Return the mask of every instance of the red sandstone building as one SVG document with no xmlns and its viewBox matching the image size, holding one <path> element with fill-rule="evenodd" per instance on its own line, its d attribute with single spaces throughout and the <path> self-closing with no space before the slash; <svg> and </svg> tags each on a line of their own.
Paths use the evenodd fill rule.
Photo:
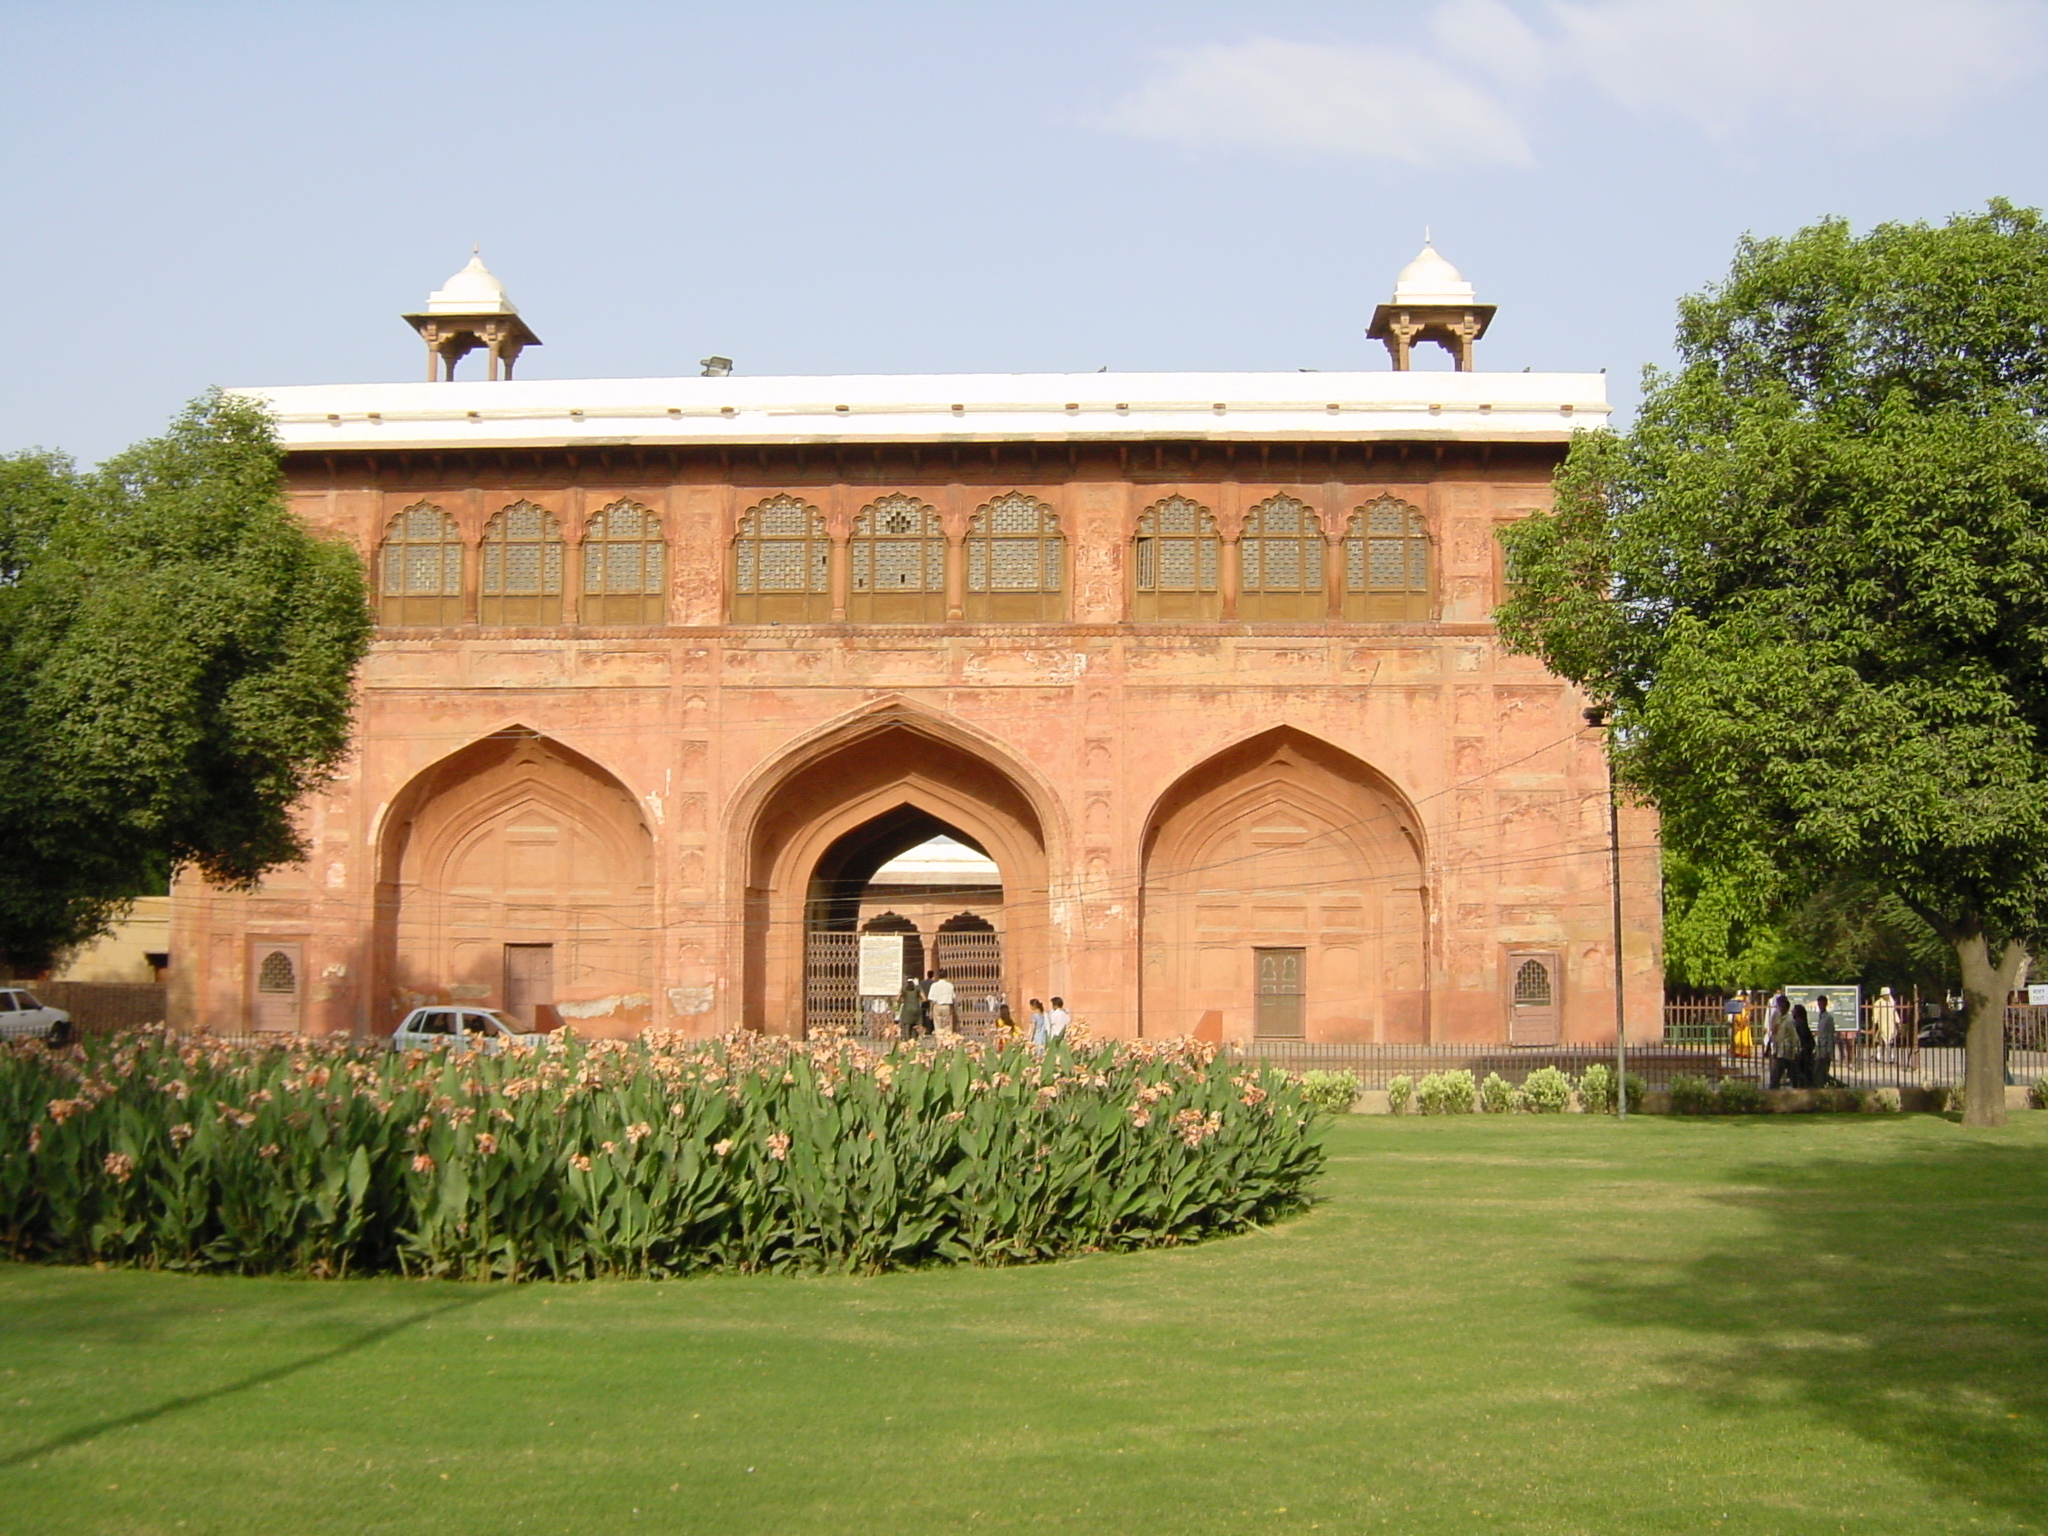
<svg viewBox="0 0 2048 1536">
<path fill-rule="evenodd" d="M 1491 311 L 1428 249 L 1373 321 L 1397 367 L 1377 372 L 803 377 L 511 382 L 513 361 L 537 339 L 475 260 L 418 316 L 433 383 L 258 390 L 278 415 L 293 503 L 309 524 L 358 548 L 373 574 L 382 627 L 362 674 L 357 749 L 341 778 L 304 812 L 312 857 L 245 895 L 181 884 L 174 903 L 174 1018 L 188 1026 L 383 1033 L 415 1002 L 470 999 L 527 1013 L 549 1005 L 583 1032 L 799 1030 L 853 1018 L 856 933 L 904 932 L 909 962 L 955 971 L 973 1002 L 1061 995 L 1098 1034 L 1393 1042 L 1599 1038 L 1613 1022 L 1604 760 L 1572 688 L 1500 647 L 1488 619 L 1504 581 L 1495 530 L 1544 504 L 1568 435 L 1606 420 L 1602 377 L 1468 371 Z M 1653 1018 L 1659 977 L 1656 863 L 1648 820 L 1624 815 L 1625 968 L 1635 1013 Z M 1409 348 L 1435 340 L 1455 354 L 1459 372 L 1409 372 Z M 490 354 L 486 381 L 447 382 L 473 348 Z"/>
</svg>

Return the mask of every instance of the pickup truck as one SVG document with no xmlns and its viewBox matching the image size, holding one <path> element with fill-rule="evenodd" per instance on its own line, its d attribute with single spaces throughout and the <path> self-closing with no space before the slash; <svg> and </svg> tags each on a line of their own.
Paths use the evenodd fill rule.
<svg viewBox="0 0 2048 1536">
<path fill-rule="evenodd" d="M 524 1032 L 496 1010 L 460 1005 L 436 1005 L 415 1008 L 402 1020 L 390 1038 L 390 1049 L 398 1052 L 418 1050 L 501 1051 L 509 1044 L 536 1045 L 545 1040 L 545 1034 Z"/>
</svg>

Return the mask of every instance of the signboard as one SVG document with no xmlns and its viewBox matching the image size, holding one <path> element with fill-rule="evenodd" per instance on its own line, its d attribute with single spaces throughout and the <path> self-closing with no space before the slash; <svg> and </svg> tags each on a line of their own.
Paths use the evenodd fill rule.
<svg viewBox="0 0 2048 1536">
<path fill-rule="evenodd" d="M 905 934 L 864 934 L 859 938 L 857 993 L 863 997 L 895 997 L 900 991 L 904 978 L 903 962 Z"/>
<path fill-rule="evenodd" d="M 1828 996 L 1838 1031 L 1849 1031 L 1861 1028 L 1861 990 L 1858 984 L 1785 986 L 1781 989 L 1791 1004 L 1805 1004 L 1810 1024 L 1817 1011 L 1817 999 L 1822 996 Z"/>
<path fill-rule="evenodd" d="M 2031 984 L 2026 988 L 2028 1004 L 2034 1006 L 2048 1006 L 2048 984 Z"/>
</svg>

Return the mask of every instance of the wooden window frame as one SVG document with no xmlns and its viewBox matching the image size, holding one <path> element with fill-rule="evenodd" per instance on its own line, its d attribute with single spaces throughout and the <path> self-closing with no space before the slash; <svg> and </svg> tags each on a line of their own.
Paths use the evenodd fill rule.
<svg viewBox="0 0 2048 1536">
<path fill-rule="evenodd" d="M 486 525 L 479 546 L 479 622 L 486 625 L 521 626 L 554 626 L 563 623 L 563 599 L 566 546 L 559 520 L 545 508 L 523 498 L 502 508 Z M 514 590 L 506 572 L 514 547 L 536 546 L 538 577 L 531 590 Z M 514 514 L 538 513 L 540 521 L 538 534 L 530 538 L 511 534 Z"/>
<path fill-rule="evenodd" d="M 1239 572 L 1238 619 L 1252 622 L 1321 622 L 1328 618 L 1330 558 L 1321 520 L 1312 505 L 1283 491 L 1263 499 L 1247 510 L 1237 545 Z M 1293 585 L 1275 585 L 1269 577 L 1271 546 L 1295 546 L 1294 559 L 1299 575 Z M 1299 511 L 1300 531 L 1270 531 L 1267 526 L 1273 512 Z"/>
<path fill-rule="evenodd" d="M 1060 622 L 1067 614 L 1067 541 L 1054 508 L 1027 493 L 1013 491 L 990 499 L 972 514 L 966 535 L 963 617 L 970 622 Z M 1002 545 L 1035 544 L 1038 584 L 1030 588 L 993 586 Z M 996 531 L 996 512 L 1016 509 L 1021 503 L 1037 512 L 1037 531 L 1029 534 Z"/>
<path fill-rule="evenodd" d="M 1338 551 L 1338 578 L 1342 587 L 1341 614 L 1352 622 L 1421 622 L 1434 617 L 1437 562 L 1422 512 L 1413 504 L 1390 494 L 1376 497 L 1352 509 Z M 1402 546 L 1403 584 L 1396 586 L 1373 582 L 1373 543 L 1399 542 Z M 1374 513 L 1402 513 L 1406 526 L 1398 532 L 1373 529 Z M 1354 583 L 1354 548 L 1357 552 L 1357 579 Z"/>
<path fill-rule="evenodd" d="M 649 507 L 623 496 L 594 511 L 585 522 L 579 553 L 579 624 L 599 626 L 658 625 L 666 622 L 666 595 L 669 567 L 666 536 L 661 519 Z M 635 591 L 611 587 L 612 567 L 607 555 L 610 548 L 629 545 L 640 545 L 640 583 Z M 642 533 L 620 536 L 611 532 L 615 514 L 628 510 L 639 516 Z"/>
<path fill-rule="evenodd" d="M 822 511 L 816 505 L 785 492 L 761 499 L 741 514 L 728 556 L 729 610 L 732 622 L 746 624 L 789 623 L 820 623 L 830 621 L 832 606 L 830 587 L 831 541 Z M 766 549 L 799 545 L 797 568 L 804 573 L 805 587 L 760 589 L 759 574 Z M 798 535 L 761 532 L 763 513 L 801 512 L 806 532 Z"/>
<path fill-rule="evenodd" d="M 463 623 L 466 546 L 456 519 L 438 504 L 423 499 L 405 506 L 388 520 L 378 552 L 378 614 L 381 627 L 444 627 Z M 429 548 L 440 551 L 436 562 L 441 576 L 439 590 L 430 592 L 410 586 L 414 565 L 409 552 Z M 413 524 L 417 517 L 430 512 L 438 519 L 438 537 L 417 537 Z M 394 572 L 399 573 L 397 588 L 393 586 Z"/>
<path fill-rule="evenodd" d="M 847 617 L 855 624 L 920 624 L 944 622 L 948 618 L 947 541 L 938 509 L 911 493 L 894 492 L 877 497 L 856 514 L 847 549 Z M 916 587 L 901 582 L 890 588 L 875 587 L 878 559 L 883 547 L 916 543 Z M 879 529 L 877 520 L 900 513 L 913 514 L 919 527 L 915 533 Z"/>
<path fill-rule="evenodd" d="M 1131 543 L 1132 613 L 1141 622 L 1213 622 L 1222 619 L 1223 542 L 1211 509 L 1177 492 L 1160 499 L 1141 511 Z M 1169 540 L 1194 544 L 1194 583 L 1185 587 L 1160 582 L 1160 545 Z M 1192 532 L 1160 527 L 1160 514 L 1188 509 L 1195 513 Z"/>
</svg>

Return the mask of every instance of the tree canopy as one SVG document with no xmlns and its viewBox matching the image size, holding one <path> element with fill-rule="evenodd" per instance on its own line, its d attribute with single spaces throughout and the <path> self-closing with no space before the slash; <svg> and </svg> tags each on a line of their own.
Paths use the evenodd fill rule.
<svg viewBox="0 0 2048 1536">
<path fill-rule="evenodd" d="M 2048 228 L 2038 213 L 1999 202 L 1941 225 L 1886 224 L 1859 236 L 1834 219 L 1782 239 L 1744 239 L 1724 282 L 1681 303 L 1676 369 L 1646 374 L 1643 408 L 1630 432 L 1581 434 L 1558 472 L 1555 509 L 1504 534 L 1516 588 L 1497 616 L 1505 637 L 1610 705 L 1617 780 L 1659 809 L 1667 843 L 1695 865 L 1779 902 L 1843 878 L 1892 894 L 1955 949 L 1970 1009 L 1968 1115 L 1976 1121 L 2003 1117 L 2003 1000 L 2041 934 L 2048 897 L 2048 469 Z"/>
<path fill-rule="evenodd" d="M 268 416 L 255 404 L 216 392 L 191 404 L 163 437 L 143 442 L 90 473 L 42 451 L 0 457 L 0 878 L 0 965 L 31 970 L 103 928 L 126 900 L 181 866 L 236 886 L 305 853 L 291 812 L 344 756 L 350 735 L 353 673 L 371 632 L 361 563 L 350 548 L 312 537 L 286 507 L 281 459 Z"/>
</svg>

